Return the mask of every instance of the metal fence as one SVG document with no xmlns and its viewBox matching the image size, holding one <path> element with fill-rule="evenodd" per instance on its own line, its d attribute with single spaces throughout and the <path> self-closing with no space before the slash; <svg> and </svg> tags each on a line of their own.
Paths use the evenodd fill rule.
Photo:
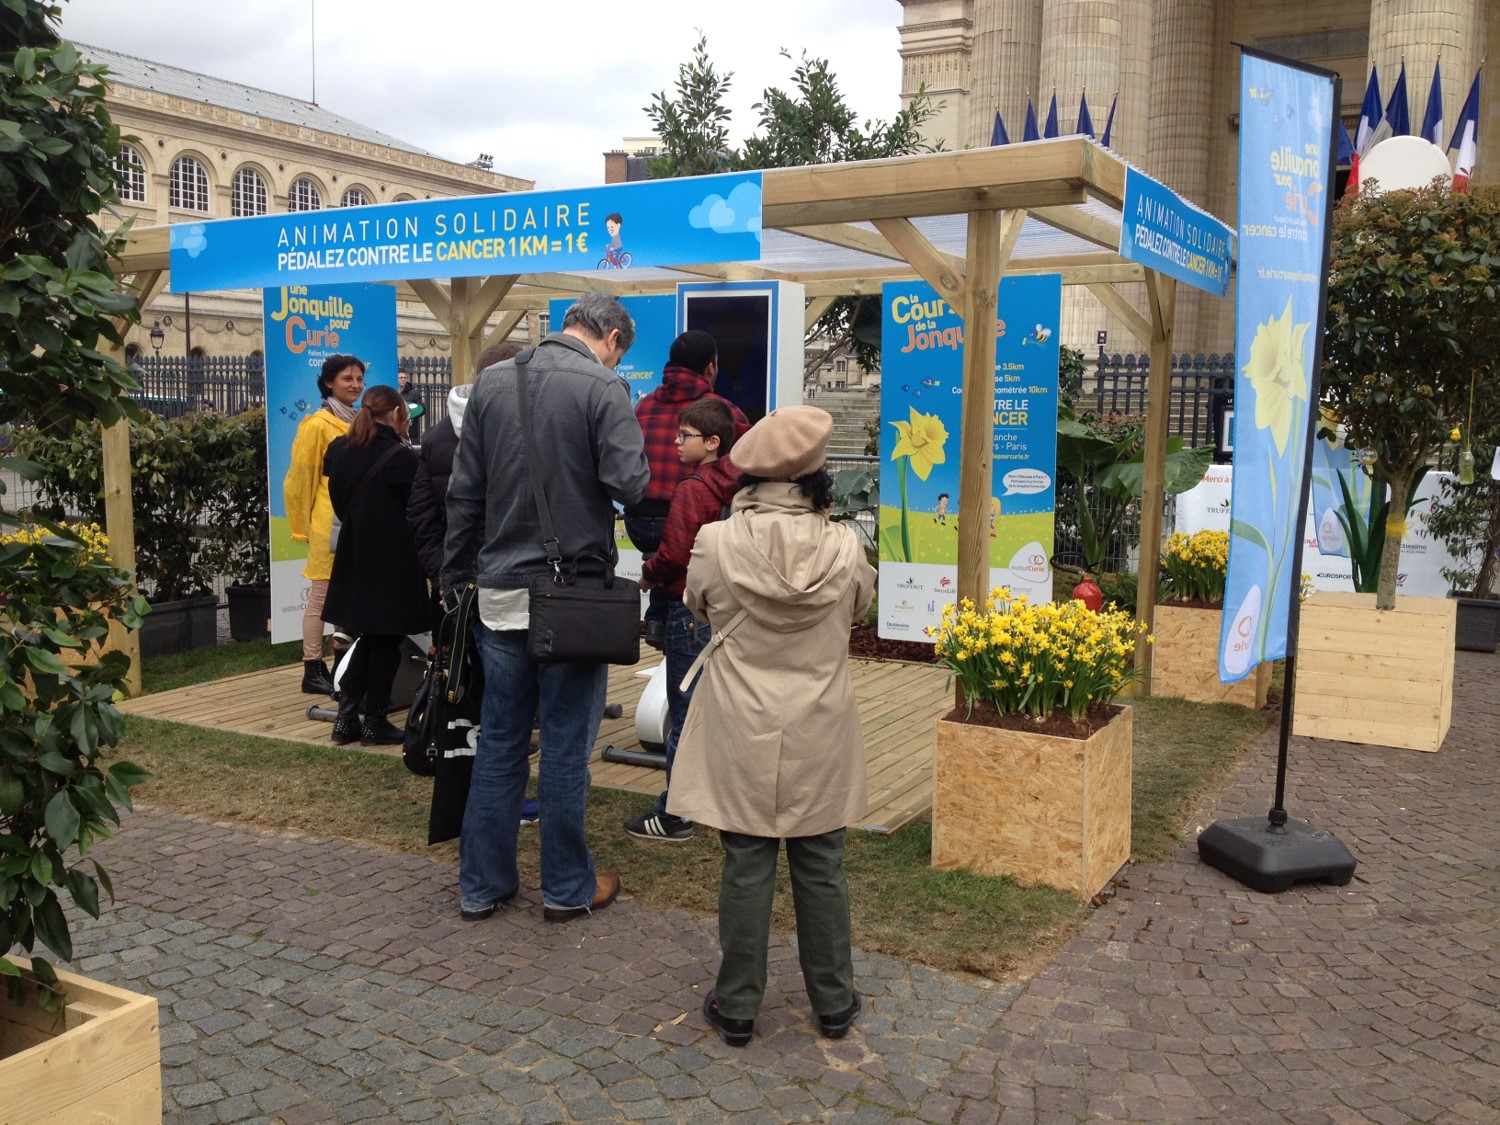
<svg viewBox="0 0 1500 1125">
<path fill-rule="evenodd" d="M 1188 447 L 1216 446 L 1216 458 L 1227 460 L 1226 417 L 1232 412 L 1235 368 L 1234 354 L 1173 355 L 1169 405 L 1169 433 L 1181 436 Z M 1086 381 L 1080 404 L 1089 404 L 1100 413 L 1145 414 L 1147 407 L 1147 382 L 1150 365 L 1149 355 L 1118 354 L 1100 355 L 1091 392 Z"/>
</svg>

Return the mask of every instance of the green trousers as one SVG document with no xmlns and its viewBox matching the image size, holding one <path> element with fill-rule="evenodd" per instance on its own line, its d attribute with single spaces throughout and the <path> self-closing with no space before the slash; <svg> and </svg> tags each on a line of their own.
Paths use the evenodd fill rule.
<svg viewBox="0 0 1500 1125">
<path fill-rule="evenodd" d="M 845 828 L 827 833 L 785 840 L 795 910 L 799 958 L 811 1006 L 816 1014 L 833 1015 L 849 1009 L 854 996 L 848 889 L 844 868 Z M 767 976 L 767 957 L 779 840 L 721 831 L 720 836 L 725 855 L 719 903 L 719 925 L 722 959 L 715 987 L 719 1013 L 730 1019 L 755 1019 L 764 995 Z"/>
</svg>

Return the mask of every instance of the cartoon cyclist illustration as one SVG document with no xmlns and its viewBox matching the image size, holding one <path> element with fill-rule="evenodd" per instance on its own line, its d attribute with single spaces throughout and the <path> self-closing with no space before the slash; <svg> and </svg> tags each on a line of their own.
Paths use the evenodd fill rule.
<svg viewBox="0 0 1500 1125">
<path fill-rule="evenodd" d="M 605 257 L 598 262 L 597 269 L 622 269 L 629 268 L 632 262 L 632 256 L 624 249 L 620 234 L 623 224 L 623 219 L 620 213 L 614 212 L 605 217 L 605 225 L 611 239 L 606 249 Z"/>
</svg>

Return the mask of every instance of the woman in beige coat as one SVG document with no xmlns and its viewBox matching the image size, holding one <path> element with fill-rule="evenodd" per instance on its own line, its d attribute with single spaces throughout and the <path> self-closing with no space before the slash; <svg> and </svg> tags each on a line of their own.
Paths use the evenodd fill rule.
<svg viewBox="0 0 1500 1125">
<path fill-rule="evenodd" d="M 731 457 L 752 483 L 736 495 L 728 519 L 702 527 L 694 547 L 683 596 L 688 608 L 715 628 L 679 743 L 669 801 L 671 814 L 720 829 L 725 856 L 719 907 L 722 960 L 715 988 L 704 1001 L 704 1015 L 730 1046 L 748 1044 L 765 989 L 770 921 L 778 848 L 786 841 L 804 980 L 820 1033 L 841 1039 L 863 1006 L 853 982 L 847 883 L 843 866 L 845 828 L 868 811 L 865 766 L 856 702 L 848 668 L 848 630 L 868 612 L 875 575 L 853 530 L 828 520 L 834 489 L 824 464 L 833 419 L 818 408 L 799 406 L 775 410 L 739 440 Z"/>
</svg>

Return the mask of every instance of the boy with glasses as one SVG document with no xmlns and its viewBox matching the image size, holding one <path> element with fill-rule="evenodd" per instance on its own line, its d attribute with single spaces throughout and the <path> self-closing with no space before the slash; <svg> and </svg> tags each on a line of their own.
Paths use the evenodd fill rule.
<svg viewBox="0 0 1500 1125">
<path fill-rule="evenodd" d="M 665 613 L 665 654 L 670 727 L 666 741 L 666 771 L 669 790 L 673 762 L 693 689 L 681 690 L 681 681 L 712 635 L 711 626 L 697 621 L 682 602 L 688 564 L 699 528 L 723 518 L 742 478 L 728 458 L 739 429 L 730 407 L 718 397 L 703 397 L 681 412 L 675 437 L 679 460 L 688 473 L 675 488 L 657 552 L 644 563 L 640 587 L 662 591 Z M 685 841 L 693 837 L 693 824 L 666 812 L 668 790 L 663 790 L 652 812 L 625 819 L 624 828 L 633 836 L 652 840 Z"/>
</svg>

